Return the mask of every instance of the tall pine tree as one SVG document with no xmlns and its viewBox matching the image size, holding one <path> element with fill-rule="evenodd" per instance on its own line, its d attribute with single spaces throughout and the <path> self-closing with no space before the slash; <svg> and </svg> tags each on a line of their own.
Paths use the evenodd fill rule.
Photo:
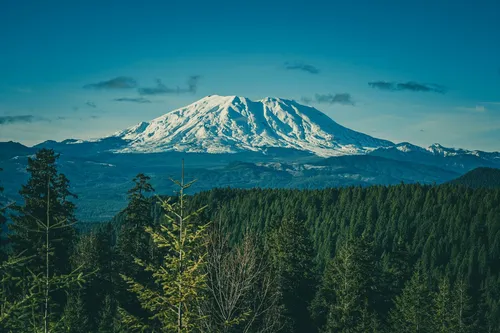
<svg viewBox="0 0 500 333">
<path fill-rule="evenodd" d="M 9 235 L 15 255 L 22 253 L 33 258 L 30 262 L 29 267 L 34 274 L 42 272 L 44 268 L 46 235 L 40 231 L 39 221 L 46 221 L 48 209 L 50 214 L 48 223 L 53 226 L 59 224 L 59 228 L 51 228 L 48 236 L 51 241 L 52 257 L 50 270 L 58 274 L 64 274 L 70 272 L 70 260 L 71 250 L 75 234 L 74 228 L 70 226 L 77 222 L 74 213 L 75 205 L 68 199 L 77 197 L 69 191 L 69 180 L 57 171 L 56 162 L 59 156 L 51 149 L 42 149 L 36 153 L 34 158 L 28 158 L 27 172 L 31 175 L 27 183 L 21 187 L 20 194 L 24 201 L 24 205 L 17 205 L 13 206 L 15 213 L 11 215 L 12 223 L 9 227 L 10 231 Z"/>
<path fill-rule="evenodd" d="M 277 274 L 277 284 L 282 296 L 282 303 L 284 307 L 283 316 L 289 319 L 282 331 L 285 332 L 312 332 L 313 328 L 308 309 L 314 295 L 315 285 L 315 269 L 314 265 L 315 259 L 315 255 L 313 249 L 313 244 L 310 238 L 309 232 L 305 224 L 294 217 L 290 218 L 286 218 L 272 235 L 270 242 L 270 250 L 275 271 Z"/>
<path fill-rule="evenodd" d="M 433 333 L 432 316 L 432 295 L 429 286 L 429 282 L 426 274 L 423 270 L 422 265 L 419 263 L 412 277 L 407 283 L 404 288 L 401 295 L 397 296 L 395 302 L 395 306 L 389 315 L 393 332 L 410 333 Z"/>
<path fill-rule="evenodd" d="M 366 238 L 351 238 L 341 244 L 334 258 L 327 267 L 324 274 L 322 283 L 315 298 L 312 308 L 312 314 L 318 328 L 323 332 L 359 332 L 365 327 L 369 327 L 378 321 L 372 305 L 377 298 L 374 288 L 376 284 L 375 278 L 377 269 L 372 247 Z"/>
<path fill-rule="evenodd" d="M 160 230 L 155 230 L 151 227 L 146 227 L 145 231 L 151 236 L 156 248 L 165 250 L 165 254 L 160 265 L 145 262 L 139 258 L 135 258 L 135 262 L 151 274 L 156 288 L 141 283 L 123 274 L 121 276 L 128 283 L 130 291 L 135 292 L 143 308 L 151 313 L 150 319 L 158 324 L 150 324 L 162 332 L 171 332 L 186 333 L 195 331 L 200 328 L 203 318 L 199 312 L 199 306 L 206 287 L 206 276 L 204 268 L 207 252 L 207 225 L 197 225 L 194 219 L 205 207 L 190 213 L 186 213 L 186 197 L 185 192 L 195 181 L 184 184 L 184 161 L 182 167 L 181 181 L 172 180 L 181 189 L 176 202 L 172 203 L 168 200 L 162 200 L 162 206 L 165 211 L 165 217 L 168 222 L 160 225 Z M 149 323 L 144 323 L 121 310 L 125 322 L 132 330 L 152 330 Z"/>
<path fill-rule="evenodd" d="M 146 262 L 151 262 L 151 252 L 154 248 L 151 237 L 148 233 L 144 232 L 145 228 L 153 226 L 152 205 L 150 194 L 155 191 L 149 182 L 150 177 L 140 173 L 133 178 L 134 185 L 128 192 L 128 204 L 124 212 L 125 218 L 119 229 L 117 237 L 117 267 L 121 274 L 123 274 L 142 284 L 146 284 L 149 278 L 148 274 L 141 266 L 134 264 L 134 257 Z M 119 302 L 125 310 L 135 316 L 143 318 L 148 314 L 142 309 L 136 296 L 128 290 L 127 284 L 120 278 L 117 289 Z"/>
</svg>

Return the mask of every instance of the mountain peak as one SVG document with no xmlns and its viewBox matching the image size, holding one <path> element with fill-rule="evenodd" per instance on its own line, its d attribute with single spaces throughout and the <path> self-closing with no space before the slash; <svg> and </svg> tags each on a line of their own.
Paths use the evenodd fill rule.
<svg viewBox="0 0 500 333">
<path fill-rule="evenodd" d="M 233 153 L 243 151 L 259 151 L 264 152 L 269 148 L 290 148 L 310 152 L 320 156 L 332 156 L 350 154 L 363 154 L 374 149 L 394 145 L 391 142 L 379 139 L 345 128 L 315 108 L 302 105 L 294 101 L 272 97 L 266 97 L 260 100 L 252 100 L 246 97 L 232 96 L 209 95 L 191 104 L 167 113 L 149 122 L 143 122 L 112 135 L 127 141 L 126 146 L 116 152 L 153 152 L 174 151 L 220 153 Z"/>
</svg>

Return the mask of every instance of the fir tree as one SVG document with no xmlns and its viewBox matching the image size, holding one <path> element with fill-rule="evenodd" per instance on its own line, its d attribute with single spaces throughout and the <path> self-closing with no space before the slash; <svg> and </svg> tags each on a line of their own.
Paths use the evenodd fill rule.
<svg viewBox="0 0 500 333">
<path fill-rule="evenodd" d="M 23 289 L 19 287 L 17 291 L 34 293 L 29 300 L 29 305 L 31 313 L 29 324 L 31 331 L 49 333 L 60 329 L 62 321 L 58 307 L 63 304 L 62 291 L 84 282 L 84 276 L 79 269 L 70 272 L 65 262 L 57 262 L 57 260 L 64 261 L 69 255 L 69 248 L 71 244 L 71 238 L 65 238 L 73 235 L 73 204 L 65 201 L 69 195 L 67 179 L 62 175 L 58 175 L 54 165 L 56 157 L 51 150 L 42 150 L 37 154 L 36 159 L 29 159 L 28 170 L 33 175 L 20 192 L 25 195 L 25 207 L 16 207 L 19 215 L 13 215 L 13 231 L 12 238 L 14 242 L 13 246 L 17 253 L 27 253 L 30 259 L 27 263 L 21 278 Z M 34 248 L 33 244 L 29 244 L 30 237 L 41 248 Z M 56 177 L 56 181 L 52 181 L 51 175 Z M 42 192 L 42 185 L 45 185 L 45 192 Z M 25 249 L 20 248 L 20 244 L 24 244 Z M 47 179 L 43 182 L 45 175 Z M 64 273 L 67 269 L 68 273 Z M 26 330 L 26 326 L 22 329 Z"/>
<path fill-rule="evenodd" d="M 184 183 L 184 163 L 183 161 L 181 181 L 172 180 L 181 190 L 177 201 L 173 203 L 168 200 L 160 200 L 165 211 L 165 216 L 168 223 L 160 225 L 160 231 L 155 230 L 151 227 L 145 227 L 146 232 L 152 237 L 155 246 L 159 249 L 164 249 L 166 253 L 160 266 L 149 264 L 139 258 L 135 258 L 136 263 L 152 274 L 152 277 L 158 288 L 151 288 L 136 281 L 132 278 L 122 274 L 122 278 L 127 282 L 132 292 L 136 293 L 142 307 L 152 313 L 150 319 L 159 323 L 156 329 L 161 332 L 192 332 L 201 327 L 202 318 L 199 313 L 200 302 L 206 288 L 206 275 L 204 271 L 206 252 L 206 231 L 207 225 L 196 225 L 193 220 L 204 208 L 204 207 L 186 215 L 185 206 L 186 196 L 184 192 L 195 182 Z M 124 320 L 132 330 L 156 330 L 147 323 L 142 323 L 137 319 L 121 310 Z"/>
<path fill-rule="evenodd" d="M 472 309 L 471 298 L 468 292 L 468 287 L 464 279 L 460 278 L 453 284 L 453 289 L 450 296 L 451 298 L 451 312 L 452 310 L 450 321 L 453 332 L 460 333 L 468 333 L 473 332 L 472 327 L 473 320 L 472 315 Z"/>
<path fill-rule="evenodd" d="M 112 278 L 112 267 L 114 260 L 114 256 L 109 239 L 111 235 L 105 234 L 105 230 L 94 231 L 81 235 L 75 247 L 75 251 L 72 257 L 72 265 L 75 269 L 79 268 L 82 272 L 93 273 L 82 287 L 73 297 L 81 303 L 79 313 L 85 313 L 87 319 L 86 326 L 89 331 L 96 331 L 99 324 L 99 313 L 104 305 L 105 297 L 109 294 L 114 292 L 114 288 Z M 70 318 L 75 312 L 66 313 L 65 321 L 69 322 L 78 323 L 82 318 Z M 84 325 L 75 324 L 81 327 Z"/>
<path fill-rule="evenodd" d="M 150 178 L 140 172 L 133 180 L 135 186 L 128 191 L 128 205 L 125 210 L 125 221 L 122 223 L 118 237 L 118 242 L 119 254 L 125 258 L 125 267 L 135 267 L 129 263 L 132 262 L 134 257 L 144 260 L 149 256 L 149 249 L 148 247 L 150 238 L 148 234 L 144 232 L 144 228 L 153 225 L 153 218 L 151 212 L 152 208 L 151 203 L 151 198 L 147 195 L 155 191 L 149 182 Z"/>
<path fill-rule="evenodd" d="M 452 322 L 453 309 L 452 308 L 452 297 L 450 288 L 449 283 L 447 278 L 442 278 L 440 282 L 438 288 L 438 292 L 434 296 L 433 321 L 433 332 L 440 333 L 450 333 L 457 332 Z"/>
<path fill-rule="evenodd" d="M 28 311 L 33 301 L 37 296 L 36 284 L 31 284 L 29 288 L 22 291 L 24 292 L 13 292 L 23 281 L 19 276 L 19 272 L 30 259 L 26 257 L 10 257 L 0 264 L 0 332 L 7 332 L 22 331 L 23 323 L 27 319 Z"/>
<path fill-rule="evenodd" d="M 365 238 L 358 239 L 352 238 L 341 244 L 334 257 L 324 274 L 322 285 L 317 295 L 312 309 L 313 315 L 320 330 L 326 332 L 356 332 L 360 329 L 358 325 L 368 325 L 361 320 L 362 314 L 366 317 L 376 319 L 371 305 L 376 297 L 373 292 L 376 270 L 373 250 Z"/>
<path fill-rule="evenodd" d="M 150 254 L 153 247 L 151 237 L 148 233 L 144 232 L 145 228 L 153 226 L 153 218 L 151 212 L 152 209 L 151 198 L 147 195 L 155 191 L 149 182 L 150 178 L 144 174 L 140 173 L 133 179 L 134 185 L 128 192 L 128 205 L 125 210 L 125 219 L 120 226 L 118 234 L 117 255 L 118 259 L 119 271 L 123 274 L 142 284 L 148 283 L 148 275 L 141 266 L 134 264 L 134 257 L 143 261 L 150 262 L 152 258 Z M 120 302 L 125 309 L 132 314 L 139 317 L 144 317 L 146 316 L 137 299 L 136 295 L 127 290 L 127 284 L 122 279 L 119 284 L 118 295 Z"/>
<path fill-rule="evenodd" d="M 45 256 L 46 234 L 40 231 L 40 221 L 46 222 L 50 227 L 48 234 L 50 241 L 51 252 L 52 258 L 49 269 L 57 274 L 64 274 L 70 271 L 69 259 L 74 236 L 74 230 L 72 226 L 76 221 L 74 214 L 74 204 L 67 199 L 75 196 L 69 192 L 69 182 L 63 174 L 59 174 L 56 167 L 56 161 L 58 157 L 53 150 L 41 149 L 34 158 L 29 157 L 27 170 L 30 175 L 27 184 L 22 186 L 20 193 L 24 201 L 24 206 L 14 205 L 15 214 L 11 215 L 12 223 L 8 228 L 12 231 L 9 235 L 15 255 L 22 253 L 27 256 L 34 256 L 29 265 L 30 270 L 36 274 L 42 272 L 45 268 Z M 47 210 L 51 212 L 47 222 Z"/>
<path fill-rule="evenodd" d="M 286 218 L 281 224 L 271 237 L 270 246 L 274 268 L 277 274 L 277 281 L 282 297 L 282 303 L 284 306 L 284 315 L 289 321 L 283 329 L 283 331 L 290 332 L 311 332 L 313 328 L 308 310 L 314 294 L 315 284 L 314 265 L 315 257 L 313 249 L 313 244 L 311 240 L 307 229 L 303 222 L 299 221 L 295 218 Z"/>
<path fill-rule="evenodd" d="M 432 320 L 431 316 L 432 310 L 432 299 L 428 284 L 428 280 L 420 264 L 419 264 L 412 277 L 403 290 L 401 295 L 396 297 L 395 303 L 395 307 L 390 314 L 391 325 L 394 332 L 409 333 L 429 333 L 433 332 L 432 327 Z"/>
<path fill-rule="evenodd" d="M 86 304 L 85 305 L 85 300 L 79 289 L 78 291 L 71 293 L 69 297 L 68 296 L 68 301 L 64 310 L 63 318 L 64 324 L 64 330 L 69 333 L 88 333 L 93 331 L 91 326 L 91 321 Z"/>
<path fill-rule="evenodd" d="M 103 305 L 99 314 L 98 333 L 115 333 L 119 332 L 119 324 L 117 318 L 117 305 L 115 300 L 112 295 L 107 294 L 104 300 Z"/>
</svg>

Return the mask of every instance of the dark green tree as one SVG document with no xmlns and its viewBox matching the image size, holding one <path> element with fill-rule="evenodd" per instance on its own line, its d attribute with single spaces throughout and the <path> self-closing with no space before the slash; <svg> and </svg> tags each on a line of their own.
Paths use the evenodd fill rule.
<svg viewBox="0 0 500 333">
<path fill-rule="evenodd" d="M 117 239 L 117 263 L 120 273 L 132 278 L 140 283 L 147 284 L 150 277 L 141 266 L 134 264 L 134 257 L 146 262 L 151 262 L 154 249 L 151 237 L 148 233 L 144 232 L 145 227 L 153 227 L 152 204 L 150 194 L 155 191 L 149 182 L 150 178 L 144 174 L 140 173 L 133 179 L 134 185 L 128 192 L 128 205 L 124 211 L 125 218 L 119 228 Z M 128 288 L 123 279 L 118 279 L 118 295 L 119 301 L 123 308 L 132 314 L 139 317 L 145 317 L 147 315 L 138 302 L 136 295 L 127 290 Z"/>
<path fill-rule="evenodd" d="M 373 310 L 372 305 L 376 299 L 375 286 L 376 264 L 372 247 L 366 238 L 357 238 L 353 237 L 340 244 L 335 256 L 328 266 L 324 274 L 322 283 L 313 303 L 312 310 L 313 317 L 321 332 L 358 332 L 378 321 L 376 314 Z"/>
<path fill-rule="evenodd" d="M 426 274 L 420 264 L 419 264 L 411 279 L 404 288 L 401 295 L 396 297 L 395 306 L 390 314 L 391 327 L 393 332 L 410 333 L 433 333 L 432 316 L 432 295 L 429 289 L 429 282 Z"/>
<path fill-rule="evenodd" d="M 453 324 L 453 316 L 452 299 L 452 295 L 448 279 L 446 278 L 442 278 L 438 287 L 438 291 L 434 295 L 433 318 L 433 332 L 440 333 L 448 333 L 457 332 Z"/>
<path fill-rule="evenodd" d="M 114 293 L 113 275 L 112 268 L 115 259 L 110 240 L 111 232 L 109 226 L 105 226 L 104 228 L 81 235 L 75 247 L 75 250 L 71 261 L 74 268 L 80 268 L 81 271 L 93 273 L 82 287 L 74 292 L 70 292 L 70 302 L 72 298 L 74 304 L 70 305 L 65 314 L 65 320 L 68 327 L 78 326 L 80 330 L 84 328 L 88 331 L 97 331 L 99 324 L 99 318 L 107 296 Z M 84 317 L 86 326 L 81 322 Z M 77 317 L 71 318 L 75 313 Z M 81 307 L 76 310 L 76 306 Z"/>
<path fill-rule="evenodd" d="M 73 292 L 71 292 L 64 310 L 63 320 L 64 322 L 64 331 L 70 333 L 86 333 L 93 332 L 91 323 L 91 319 L 89 315 L 85 300 L 80 290 Z"/>
<path fill-rule="evenodd" d="M 48 236 L 50 243 L 52 257 L 50 270 L 57 274 L 67 274 L 70 270 L 70 264 L 69 260 L 75 232 L 72 226 L 76 221 L 74 214 L 75 206 L 69 199 L 77 197 L 69 191 L 69 180 L 62 174 L 58 173 L 56 163 L 59 156 L 51 149 L 40 149 L 33 158 L 28 158 L 27 170 L 30 175 L 27 184 L 22 186 L 20 193 L 24 201 L 24 205 L 17 205 L 13 206 L 15 213 L 11 215 L 12 223 L 9 227 L 10 231 L 9 235 L 15 255 L 22 253 L 26 256 L 34 256 L 28 266 L 34 274 L 42 272 L 44 268 L 46 235 L 40 231 L 40 221 L 46 222 L 53 227 L 50 228 Z M 51 212 L 47 222 L 47 210 Z"/>
<path fill-rule="evenodd" d="M 277 229 L 273 233 L 270 238 L 270 251 L 274 267 L 277 274 L 277 283 L 282 297 L 281 301 L 284 307 L 283 316 L 288 319 L 282 332 L 312 332 L 313 328 L 308 309 L 314 295 L 315 285 L 315 256 L 313 244 L 310 238 L 309 232 L 304 222 L 293 217 L 284 219 Z"/>
<path fill-rule="evenodd" d="M 450 293 L 451 303 L 450 301 L 451 312 L 450 319 L 451 325 L 453 332 L 460 333 L 470 333 L 474 331 L 472 326 L 473 322 L 472 304 L 472 300 L 469 294 L 468 286 L 464 279 L 460 278 L 456 280 Z"/>
</svg>

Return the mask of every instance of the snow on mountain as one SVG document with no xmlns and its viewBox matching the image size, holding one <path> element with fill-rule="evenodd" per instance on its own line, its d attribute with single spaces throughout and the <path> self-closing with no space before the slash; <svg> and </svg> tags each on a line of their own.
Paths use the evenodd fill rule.
<svg viewBox="0 0 500 333">
<path fill-rule="evenodd" d="M 170 112 L 149 122 L 142 122 L 128 129 L 115 133 L 112 137 L 120 138 L 127 141 L 127 145 L 114 151 L 125 153 L 177 151 L 217 153 L 231 153 L 248 150 L 265 152 L 269 147 L 290 148 L 311 152 L 319 156 L 333 156 L 353 154 L 363 154 L 378 148 L 394 146 L 390 141 L 378 139 L 343 127 L 321 112 L 314 108 L 302 105 L 294 101 L 269 97 L 258 101 L 253 101 L 243 97 L 211 95 L 187 106 Z"/>
<path fill-rule="evenodd" d="M 432 154 L 438 156 L 447 157 L 454 156 L 467 155 L 471 155 L 488 160 L 500 160 L 500 152 L 485 152 L 477 150 L 468 150 L 457 148 L 451 148 L 445 147 L 437 143 L 435 143 L 425 149 Z"/>
</svg>

